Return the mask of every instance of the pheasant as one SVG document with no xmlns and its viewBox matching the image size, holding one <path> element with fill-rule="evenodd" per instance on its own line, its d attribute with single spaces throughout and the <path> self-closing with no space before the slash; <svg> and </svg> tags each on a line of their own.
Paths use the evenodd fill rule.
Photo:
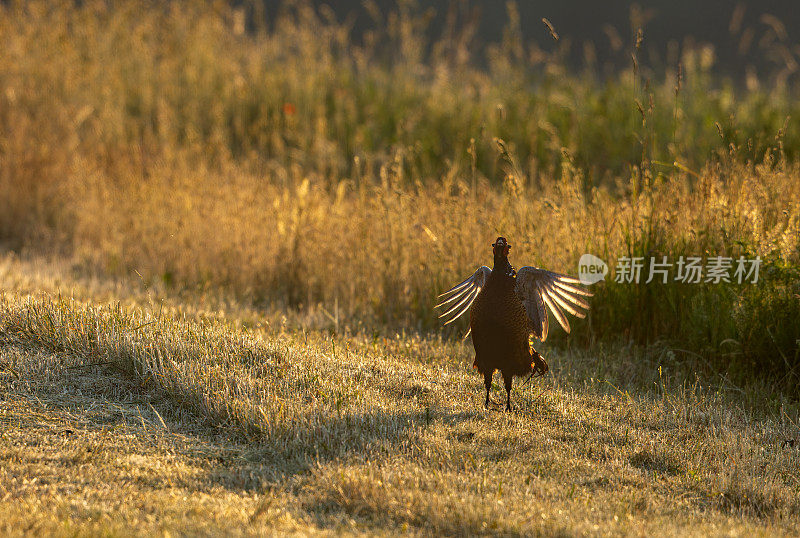
<svg viewBox="0 0 800 538">
<path fill-rule="evenodd" d="M 498 237 L 493 245 L 494 267 L 482 266 L 471 276 L 439 296 L 444 299 L 435 308 L 447 308 L 440 316 L 446 325 L 454 321 L 470 309 L 470 330 L 475 353 L 474 367 L 483 375 L 486 389 L 485 408 L 489 406 L 493 374 L 495 370 L 501 370 L 507 395 L 506 410 L 511 411 L 511 389 L 514 376 L 542 377 L 548 370 L 548 365 L 540 354 L 531 345 L 531 334 L 544 342 L 548 334 L 549 324 L 546 306 L 566 332 L 570 333 L 570 326 L 564 311 L 583 319 L 590 305 L 579 296 L 592 296 L 589 292 L 577 286 L 581 281 L 564 275 L 528 266 L 515 271 L 507 259 L 511 247 L 504 237 Z"/>
</svg>

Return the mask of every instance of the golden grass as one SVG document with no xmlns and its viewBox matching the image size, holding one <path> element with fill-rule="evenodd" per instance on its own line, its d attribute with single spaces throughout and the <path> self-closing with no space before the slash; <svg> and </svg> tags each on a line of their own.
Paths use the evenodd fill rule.
<svg viewBox="0 0 800 538">
<path fill-rule="evenodd" d="M 79 266 L 104 273 L 142 275 L 148 285 L 158 281 L 202 294 L 220 286 L 252 304 L 306 310 L 316 308 L 330 312 L 328 326 L 366 332 L 382 327 L 436 330 L 435 296 L 488 260 L 489 244 L 499 234 L 509 237 L 514 247 L 512 260 L 518 267 L 527 263 L 574 275 L 580 254 L 592 252 L 614 265 L 618 256 L 668 257 L 673 264 L 680 255 L 761 257 L 764 262 L 759 285 L 693 285 L 677 284 L 638 286 L 608 282 L 598 286 L 588 324 L 576 323 L 576 336 L 586 339 L 630 339 L 642 343 L 671 338 L 680 347 L 715 358 L 726 352 L 721 343 L 736 341 L 734 353 L 717 361 L 716 367 L 723 370 L 757 360 L 765 364 L 764 374 L 788 374 L 780 354 L 796 365 L 798 331 L 792 321 L 800 312 L 796 286 L 800 239 L 800 175 L 795 166 L 783 163 L 773 166 L 730 165 L 724 173 L 710 166 L 696 178 L 686 173 L 648 179 L 633 187 L 636 193 L 621 199 L 604 190 L 584 191 L 578 172 L 568 170 L 556 181 L 536 185 L 512 175 L 500 193 L 482 182 L 477 192 L 461 180 L 446 177 L 441 185 L 410 188 L 389 168 L 378 185 L 356 187 L 346 179 L 330 189 L 298 176 L 282 187 L 234 167 L 214 173 L 182 165 L 157 173 L 169 182 L 125 186 L 100 197 L 85 196 L 80 203 L 92 206 L 78 212 L 75 259 Z M 764 322 L 769 316 L 776 320 L 776 341 L 765 339 Z M 720 308 L 731 313 L 721 318 L 710 314 Z M 790 377 L 786 388 L 795 390 L 797 378 Z"/>
<path fill-rule="evenodd" d="M 798 524 L 798 451 L 782 442 L 797 438 L 800 337 L 800 202 L 797 134 L 784 119 L 797 107 L 785 79 L 742 94 L 711 76 L 708 51 L 685 51 L 681 87 L 671 70 L 657 77 L 640 66 L 605 81 L 569 74 L 555 57 L 528 63 L 513 34 L 487 51 L 487 68 L 476 68 L 467 31 L 427 58 L 419 21 L 405 11 L 362 48 L 348 42 L 346 32 L 302 5 L 268 30 L 242 31 L 243 11 L 199 2 L 54 4 L 32 1 L 0 6 L 0 240 L 19 254 L 0 254 L 0 532 L 23 534 L 197 534 L 350 533 L 475 534 L 791 534 Z M 590 315 L 568 338 L 555 334 L 543 349 L 554 375 L 513 395 L 517 412 L 483 411 L 469 344 L 456 337 L 464 325 L 439 333 L 432 306 L 435 295 L 488 260 L 488 244 L 501 233 L 514 245 L 512 261 L 574 274 L 578 256 L 589 251 L 612 263 L 621 255 L 762 256 L 761 284 L 632 286 L 609 282 L 595 286 Z"/>
<path fill-rule="evenodd" d="M 501 233 L 514 245 L 512 261 L 574 274 L 579 256 L 589 251 L 614 264 L 619 256 L 761 256 L 765 263 L 760 286 L 661 286 L 599 285 L 589 322 L 575 326 L 579 341 L 671 341 L 743 379 L 754 374 L 754 361 L 787 390 L 797 391 L 798 331 L 797 269 L 800 258 L 800 172 L 793 158 L 794 132 L 782 121 L 792 110 L 785 83 L 739 94 L 710 75 L 708 62 L 687 48 L 678 92 L 672 71 L 658 76 L 641 68 L 605 81 L 567 73 L 555 55 L 543 64 L 524 62 L 508 42 L 489 48 L 487 69 L 473 66 L 474 50 L 457 63 L 438 44 L 427 58 L 418 19 L 405 11 L 385 30 L 399 52 L 386 56 L 379 45 L 353 46 L 342 27 L 325 21 L 304 5 L 277 19 L 273 28 L 241 33 L 242 11 L 190 2 L 161 6 L 131 3 L 115 5 L 28 2 L 0 8 L 0 41 L 7 53 L 0 62 L 0 190 L 0 239 L 16 249 L 63 254 L 84 274 L 142 277 L 146 286 L 159 282 L 191 294 L 231 294 L 253 305 L 325 313 L 331 327 L 358 331 L 439 330 L 432 304 L 437 294 L 488 260 L 488 244 Z M 450 44 L 469 53 L 471 43 L 457 40 Z M 770 318 L 777 328 L 769 337 L 762 328 Z"/>
<path fill-rule="evenodd" d="M 787 400 L 775 408 L 770 395 L 751 393 L 752 403 L 726 385 L 703 386 L 677 374 L 658 376 L 659 349 L 646 354 L 624 349 L 547 354 L 554 374 L 532 388 L 514 390 L 515 413 L 482 410 L 481 379 L 470 370 L 470 344 L 449 344 L 436 339 L 335 337 L 323 332 L 265 326 L 250 328 L 230 310 L 212 317 L 135 305 L 131 296 L 107 305 L 5 292 L 2 298 L 0 392 L 3 426 L 0 506 L 4 532 L 16 534 L 128 533 L 251 534 L 292 532 L 505 534 L 661 534 L 791 533 L 798 523 L 798 452 L 782 442 L 797 435 L 798 409 Z M 7 262 L 3 285 L 32 278 L 14 275 L 19 262 Z M 68 291 L 72 282 L 56 285 Z"/>
</svg>

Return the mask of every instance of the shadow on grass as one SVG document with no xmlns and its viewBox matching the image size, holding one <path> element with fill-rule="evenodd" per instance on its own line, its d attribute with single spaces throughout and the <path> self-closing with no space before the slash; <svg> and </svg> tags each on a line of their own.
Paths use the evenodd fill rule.
<svg viewBox="0 0 800 538">
<path fill-rule="evenodd" d="M 421 432 L 437 423 L 454 424 L 472 419 L 476 414 L 464 412 L 458 413 L 427 408 L 416 412 L 389 412 L 382 410 L 367 411 L 335 417 L 320 415 L 310 415 L 302 417 L 288 427 L 278 429 L 272 436 L 264 439 L 250 450 L 249 459 L 271 466 L 289 475 L 304 471 L 315 465 L 335 460 L 343 460 L 354 456 L 366 458 L 376 453 L 401 453 L 412 449 L 413 442 Z"/>
<path fill-rule="evenodd" d="M 451 425 L 474 419 L 475 413 L 449 411 L 432 407 L 406 412 L 391 412 L 380 409 L 346 413 L 336 416 L 313 413 L 298 416 L 269 435 L 261 434 L 255 439 L 247 437 L 238 426 L 200 413 L 152 385 L 109 366 L 65 369 L 53 381 L 28 383 L 26 391 L 28 400 L 46 402 L 46 408 L 65 417 L 66 442 L 85 443 L 83 432 L 102 430 L 126 431 L 145 443 L 180 453 L 206 472 L 199 476 L 189 476 L 178 479 L 179 485 L 194 489 L 221 486 L 231 491 L 261 491 L 282 486 L 293 477 L 327 462 L 353 459 L 363 461 L 377 454 L 398 453 L 411 449 L 418 436 L 428 428 L 442 423 Z"/>
</svg>

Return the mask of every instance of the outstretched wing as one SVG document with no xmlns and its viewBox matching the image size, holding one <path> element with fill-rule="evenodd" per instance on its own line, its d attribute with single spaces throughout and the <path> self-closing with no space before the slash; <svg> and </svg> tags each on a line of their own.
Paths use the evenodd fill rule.
<svg viewBox="0 0 800 538">
<path fill-rule="evenodd" d="M 587 314 L 579 309 L 589 310 L 589 304 L 579 296 L 591 296 L 591 293 L 580 287 L 580 281 L 574 278 L 529 266 L 525 266 L 517 271 L 515 290 L 517 295 L 524 305 L 534 333 L 542 342 L 547 338 L 549 325 L 547 313 L 545 306 L 551 311 L 558 322 L 566 332 L 570 333 L 570 326 L 564 311 L 579 318 L 584 318 Z"/>
<path fill-rule="evenodd" d="M 490 268 L 486 266 L 482 266 L 475 271 L 470 277 L 438 296 L 443 299 L 435 308 L 447 308 L 438 318 L 445 318 L 444 326 L 452 322 L 463 314 L 468 311 L 477 296 L 483 288 L 491 272 Z"/>
</svg>

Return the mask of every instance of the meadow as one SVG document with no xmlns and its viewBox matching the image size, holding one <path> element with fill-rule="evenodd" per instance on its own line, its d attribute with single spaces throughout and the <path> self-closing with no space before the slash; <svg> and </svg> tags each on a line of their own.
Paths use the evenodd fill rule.
<svg viewBox="0 0 800 538">
<path fill-rule="evenodd" d="M 382 28 L 357 41 L 329 13 L 298 2 L 265 25 L 255 8 L 193 2 L 30 2 L 0 5 L 0 458 L 0 528 L 6 533 L 269 533 L 298 532 L 580 534 L 788 533 L 798 525 L 798 392 L 800 385 L 800 181 L 796 47 L 775 27 L 763 53 L 778 61 L 772 75 L 735 82 L 715 73 L 713 49 L 685 46 L 657 60 L 646 53 L 646 37 L 634 30 L 624 51 L 631 66 L 608 75 L 588 57 L 582 70 L 565 65 L 567 42 L 523 43 L 514 10 L 501 43 L 479 44 L 469 20 L 455 17 L 439 40 L 427 37 L 425 13 L 402 2 L 393 13 L 373 13 Z M 759 282 L 635 284 L 607 280 L 593 286 L 592 311 L 568 336 L 556 331 L 542 348 L 554 375 L 515 394 L 516 413 L 482 409 L 465 322 L 441 329 L 433 307 L 437 294 L 489 261 L 490 243 L 500 234 L 510 239 L 513 263 L 575 274 L 581 254 L 592 253 L 614 265 L 621 256 L 761 258 Z"/>
<path fill-rule="evenodd" d="M 797 402 L 757 385 L 738 387 L 725 380 L 704 381 L 688 369 L 672 368 L 668 350 L 598 346 L 585 350 L 543 350 L 554 373 L 532 387 L 514 389 L 515 412 L 483 409 L 482 380 L 471 371 L 472 351 L 469 342 L 422 336 L 344 336 L 306 329 L 306 320 L 264 315 L 225 298 L 191 300 L 145 286 L 72 278 L 70 267 L 5 258 L 0 264 L 0 282 L 5 290 L 0 309 L 0 531 L 6 535 L 261 535 L 266 534 L 561 535 L 792 535 L 800 522 Z M 502 401 L 503 389 L 496 382 L 492 399 Z"/>
</svg>

